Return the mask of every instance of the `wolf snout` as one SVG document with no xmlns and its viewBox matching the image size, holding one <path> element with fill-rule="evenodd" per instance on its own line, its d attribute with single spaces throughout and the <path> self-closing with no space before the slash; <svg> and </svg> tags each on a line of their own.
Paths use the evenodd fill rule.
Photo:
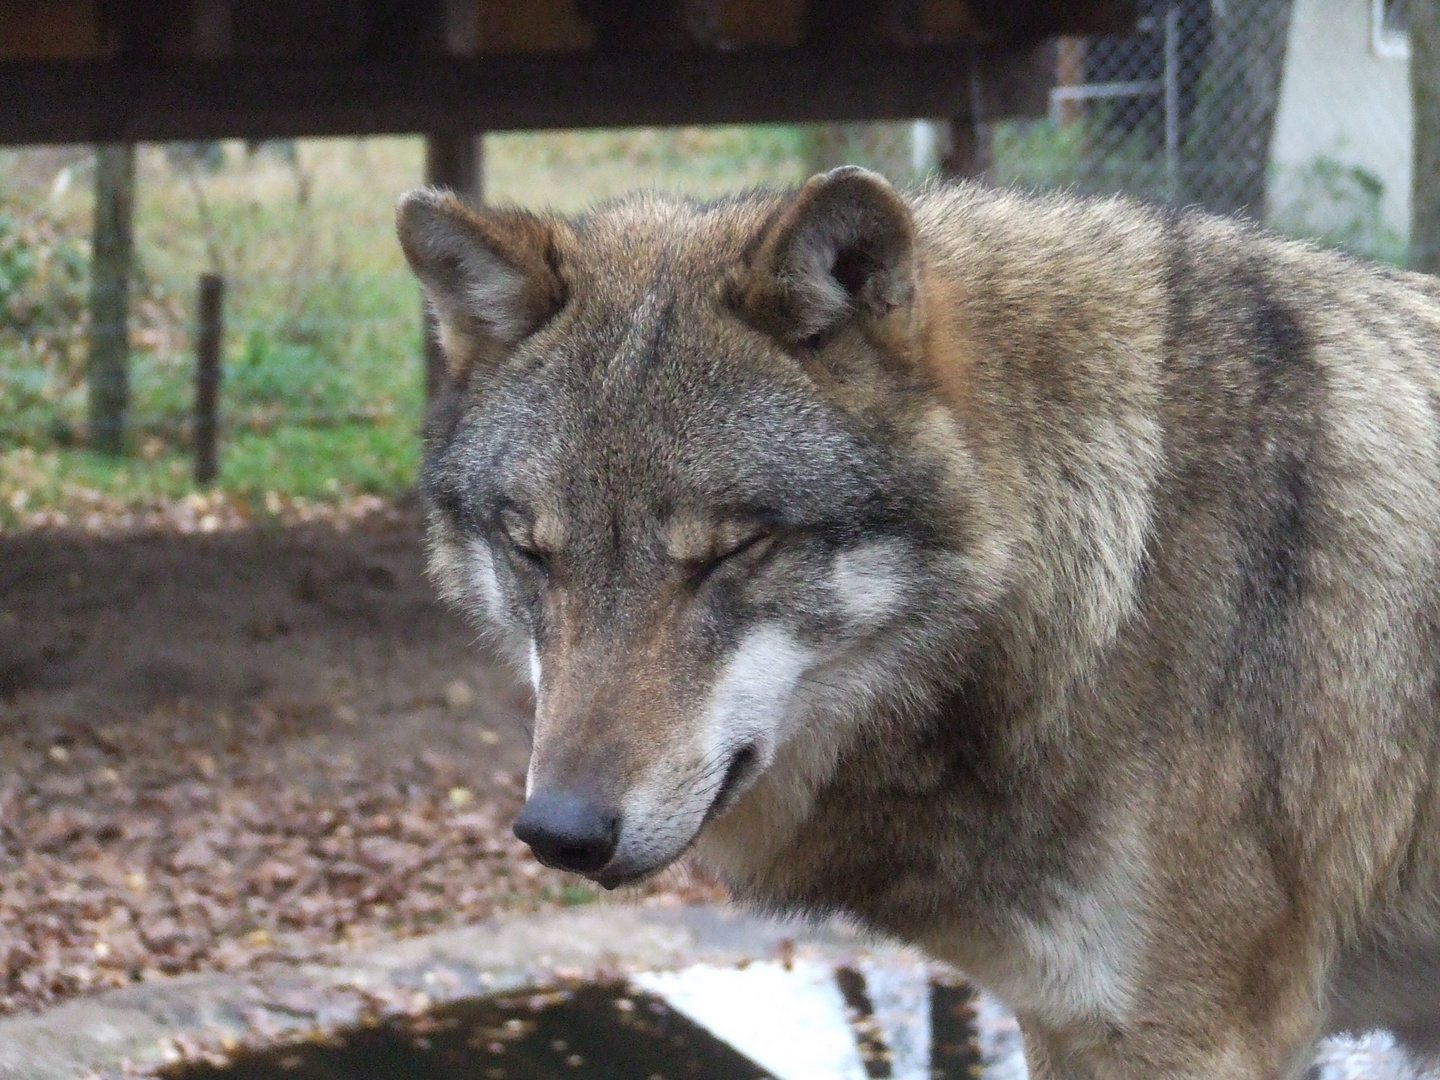
<svg viewBox="0 0 1440 1080">
<path fill-rule="evenodd" d="M 537 791 L 527 800 L 513 827 L 514 834 L 531 848 L 539 861 L 554 868 L 584 874 L 596 872 L 610 861 L 617 847 L 620 831 L 620 813 L 616 810 L 574 793 Z"/>
</svg>

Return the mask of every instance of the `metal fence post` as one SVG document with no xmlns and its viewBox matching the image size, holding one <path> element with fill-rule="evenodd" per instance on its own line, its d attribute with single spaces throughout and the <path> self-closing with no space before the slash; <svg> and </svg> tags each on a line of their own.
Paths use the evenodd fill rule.
<svg viewBox="0 0 1440 1080">
<path fill-rule="evenodd" d="M 218 433 L 218 404 L 222 356 L 224 279 L 216 273 L 205 273 L 199 277 L 196 347 L 196 379 L 194 425 L 195 480 L 200 486 L 212 483 L 218 475 L 217 439 Z"/>
</svg>

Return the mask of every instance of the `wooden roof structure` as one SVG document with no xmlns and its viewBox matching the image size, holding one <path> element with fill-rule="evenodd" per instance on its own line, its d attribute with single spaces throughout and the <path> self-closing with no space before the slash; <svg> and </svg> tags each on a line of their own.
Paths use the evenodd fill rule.
<svg viewBox="0 0 1440 1080">
<path fill-rule="evenodd" d="M 1052 36 L 1126 32 L 1135 24 L 1135 0 L 428 0 L 0 0 L 0 143 L 111 142 L 245 136 L 251 138 L 747 122 L 822 121 L 934 117 L 971 121 L 1042 113 L 1054 74 Z"/>
</svg>

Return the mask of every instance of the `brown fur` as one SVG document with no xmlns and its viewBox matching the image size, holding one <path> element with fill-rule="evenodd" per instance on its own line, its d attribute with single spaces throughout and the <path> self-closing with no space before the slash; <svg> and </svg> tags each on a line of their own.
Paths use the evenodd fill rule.
<svg viewBox="0 0 1440 1080">
<path fill-rule="evenodd" d="M 871 174 L 841 169 L 793 193 L 764 193 L 709 207 L 642 195 L 571 222 L 467 210 L 430 194 L 401 205 L 401 238 L 453 341 L 464 384 L 440 414 L 427 458 L 435 573 L 445 591 L 537 663 L 536 788 L 617 806 L 641 856 L 620 854 L 595 877 L 610 884 L 656 869 L 693 842 L 743 899 L 781 912 L 843 913 L 958 964 L 1017 1009 L 1034 1078 L 1297 1077 L 1321 1033 L 1390 1025 L 1415 1048 L 1432 1049 L 1440 1027 L 1440 683 L 1440 306 L 1435 285 L 1204 216 L 955 187 L 903 199 Z M 779 679 L 763 656 L 737 662 L 746 642 L 772 641 L 803 675 L 743 749 L 712 717 L 750 716 L 715 703 L 729 672 Z M 517 299 L 495 312 L 463 268 L 498 259 Z M 532 524 L 506 546 L 496 526 L 500 503 Z"/>
</svg>

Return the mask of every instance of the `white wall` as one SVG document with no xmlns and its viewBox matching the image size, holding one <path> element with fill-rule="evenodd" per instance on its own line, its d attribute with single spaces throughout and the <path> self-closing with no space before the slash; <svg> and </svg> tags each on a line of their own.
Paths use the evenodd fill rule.
<svg viewBox="0 0 1440 1080">
<path fill-rule="evenodd" d="M 1295 173 L 1324 155 L 1365 169 L 1384 182 L 1383 216 L 1387 224 L 1403 237 L 1409 230 L 1412 120 L 1408 81 L 1408 58 L 1377 55 L 1371 43 L 1371 0 L 1294 0 L 1285 68 L 1271 151 L 1272 171 L 1268 199 L 1271 212 L 1283 213 L 1295 196 Z"/>
</svg>

